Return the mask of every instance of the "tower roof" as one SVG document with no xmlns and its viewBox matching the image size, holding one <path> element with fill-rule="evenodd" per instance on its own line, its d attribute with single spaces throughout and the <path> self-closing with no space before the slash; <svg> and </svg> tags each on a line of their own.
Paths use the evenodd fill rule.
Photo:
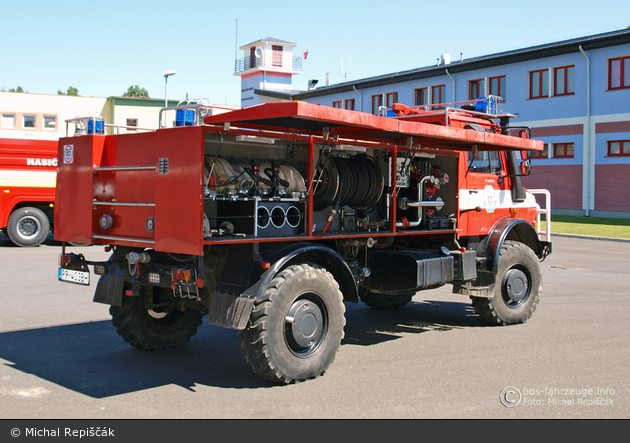
<svg viewBox="0 0 630 443">
<path fill-rule="evenodd" d="M 242 46 L 239 49 L 243 50 L 249 47 L 254 46 L 258 43 L 270 43 L 292 48 L 297 46 L 297 44 L 295 43 L 290 42 L 271 37 L 267 37 L 262 39 L 261 39 Z"/>
</svg>

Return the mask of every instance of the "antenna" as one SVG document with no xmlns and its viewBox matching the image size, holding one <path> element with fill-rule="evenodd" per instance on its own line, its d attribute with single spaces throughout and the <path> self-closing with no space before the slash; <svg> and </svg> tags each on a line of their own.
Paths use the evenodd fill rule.
<svg viewBox="0 0 630 443">
<path fill-rule="evenodd" d="M 236 23 L 235 38 L 235 63 L 238 59 L 238 19 L 236 19 Z"/>
</svg>

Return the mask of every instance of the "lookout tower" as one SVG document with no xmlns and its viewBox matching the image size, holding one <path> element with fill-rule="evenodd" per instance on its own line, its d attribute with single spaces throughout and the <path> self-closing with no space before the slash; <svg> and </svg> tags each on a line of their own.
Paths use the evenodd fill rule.
<svg viewBox="0 0 630 443">
<path fill-rule="evenodd" d="M 239 47 L 243 51 L 244 57 L 235 61 L 235 75 L 241 77 L 241 106 L 246 107 L 270 101 L 276 101 L 268 94 L 260 95 L 255 91 L 276 92 L 286 93 L 292 90 L 292 76 L 302 73 L 302 57 L 293 57 L 292 50 L 297 44 L 273 38 L 268 37 Z"/>
</svg>

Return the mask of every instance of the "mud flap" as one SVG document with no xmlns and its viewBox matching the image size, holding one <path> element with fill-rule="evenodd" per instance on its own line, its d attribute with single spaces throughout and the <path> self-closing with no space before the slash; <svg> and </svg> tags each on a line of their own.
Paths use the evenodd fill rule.
<svg viewBox="0 0 630 443">
<path fill-rule="evenodd" d="M 122 307 L 123 293 L 124 279 L 122 276 L 108 275 L 102 275 L 99 280 L 96 289 L 93 301 L 95 302 L 107 304 L 118 307 Z"/>
<path fill-rule="evenodd" d="M 222 292 L 214 291 L 211 298 L 209 310 L 209 324 L 216 326 L 232 329 L 243 330 L 245 329 L 249 320 L 255 300 L 254 298 Z"/>
</svg>

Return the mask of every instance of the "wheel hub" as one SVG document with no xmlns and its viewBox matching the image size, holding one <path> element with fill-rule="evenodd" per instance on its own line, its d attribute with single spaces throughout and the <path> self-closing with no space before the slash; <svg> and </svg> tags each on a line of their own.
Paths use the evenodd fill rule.
<svg viewBox="0 0 630 443">
<path fill-rule="evenodd" d="M 512 307 L 520 306 L 529 296 L 529 284 L 527 274 L 521 270 L 515 268 L 509 270 L 504 277 L 503 286 L 503 291 L 504 297 L 509 306 Z"/>
<path fill-rule="evenodd" d="M 317 344 L 320 340 L 324 332 L 324 318 L 320 308 L 310 300 L 300 299 L 293 303 L 287 314 L 287 333 L 289 339 L 298 351 L 305 350 Z"/>
<path fill-rule="evenodd" d="M 25 238 L 31 237 L 35 235 L 39 232 L 40 228 L 39 224 L 36 218 L 32 217 L 24 217 L 19 221 L 18 226 L 18 233 Z"/>
</svg>

